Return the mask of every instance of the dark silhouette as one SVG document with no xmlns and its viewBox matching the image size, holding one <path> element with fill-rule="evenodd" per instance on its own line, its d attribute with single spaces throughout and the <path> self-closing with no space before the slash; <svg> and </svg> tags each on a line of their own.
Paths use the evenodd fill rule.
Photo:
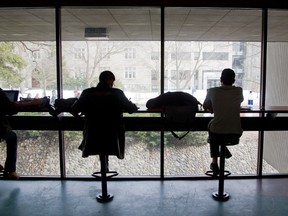
<svg viewBox="0 0 288 216">
<path fill-rule="evenodd" d="M 83 134 L 83 140 L 79 148 L 83 152 L 82 156 L 87 157 L 91 155 L 115 155 L 120 159 L 124 159 L 125 138 L 125 134 L 123 116 L 123 112 L 133 113 L 138 109 L 136 105 L 126 98 L 122 90 L 113 87 L 115 77 L 113 73 L 109 71 L 103 71 L 99 77 L 99 83 L 96 87 L 92 87 L 84 90 L 75 104 L 71 107 L 71 112 L 77 114 L 81 113 L 85 115 L 85 124 Z"/>
<path fill-rule="evenodd" d="M 216 176 L 219 172 L 218 162 L 219 152 L 219 145 L 222 143 L 215 142 L 219 137 L 224 136 L 231 136 L 237 138 L 239 138 L 242 134 L 241 122 L 240 117 L 240 108 L 243 97 L 242 88 L 233 86 L 235 79 L 235 74 L 233 70 L 228 68 L 223 70 L 220 78 L 221 86 L 209 89 L 206 96 L 205 100 L 203 104 L 204 109 L 212 113 L 214 113 L 214 117 L 211 121 L 208 126 L 209 131 L 210 149 L 210 153 L 212 158 L 212 162 L 210 167 Z M 228 155 L 226 151 L 226 158 L 230 157 L 228 150 Z"/>
</svg>

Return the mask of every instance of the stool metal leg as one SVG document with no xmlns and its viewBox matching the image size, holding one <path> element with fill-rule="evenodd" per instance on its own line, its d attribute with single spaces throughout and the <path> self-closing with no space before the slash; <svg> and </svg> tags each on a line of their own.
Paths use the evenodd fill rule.
<svg viewBox="0 0 288 216">
<path fill-rule="evenodd" d="M 97 200 L 101 202 L 103 202 L 110 201 L 113 197 L 113 195 L 112 194 L 108 194 L 107 185 L 107 178 L 106 174 L 107 166 L 107 156 L 105 155 L 100 155 L 101 171 L 101 178 L 102 194 L 97 195 Z"/>
<path fill-rule="evenodd" d="M 229 199 L 229 194 L 224 192 L 224 182 L 225 174 L 224 176 L 225 166 L 225 156 L 226 146 L 225 144 L 221 144 L 220 155 L 220 162 L 219 179 L 218 192 L 214 192 L 212 195 L 216 200 L 225 201 Z"/>
</svg>

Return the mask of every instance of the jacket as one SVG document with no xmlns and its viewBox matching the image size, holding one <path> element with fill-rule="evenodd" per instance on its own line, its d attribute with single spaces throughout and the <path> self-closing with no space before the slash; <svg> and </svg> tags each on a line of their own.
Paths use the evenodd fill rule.
<svg viewBox="0 0 288 216">
<path fill-rule="evenodd" d="M 115 155 L 120 159 L 124 159 L 125 141 L 125 132 L 123 116 L 123 112 L 126 111 L 132 113 L 138 109 L 136 105 L 129 101 L 124 94 L 122 90 L 118 89 L 98 86 L 96 87 L 88 88 L 83 91 L 80 97 L 72 107 L 72 112 L 85 114 L 85 122 L 83 132 L 83 139 L 79 147 L 82 152 L 82 157 L 87 157 L 91 155 Z"/>
</svg>

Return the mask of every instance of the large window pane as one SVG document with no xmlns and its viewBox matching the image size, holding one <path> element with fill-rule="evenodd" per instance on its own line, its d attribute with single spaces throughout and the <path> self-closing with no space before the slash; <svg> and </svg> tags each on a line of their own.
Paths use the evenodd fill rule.
<svg viewBox="0 0 288 216">
<path fill-rule="evenodd" d="M 126 96 L 136 103 L 139 107 L 144 108 L 147 100 L 159 94 L 160 88 L 160 9 L 156 8 L 135 8 L 112 8 L 62 9 L 62 30 L 63 66 L 62 64 L 64 96 L 65 98 L 78 96 L 85 89 L 97 85 L 99 74 L 105 70 L 110 70 L 116 75 L 115 87 L 123 90 Z M 129 132 L 126 136 L 126 142 L 127 146 L 125 159 L 121 161 L 112 156 L 110 160 L 111 169 L 115 168 L 121 175 L 159 175 L 160 171 L 160 153 L 159 149 L 160 141 L 160 133 L 156 132 L 151 135 L 147 132 Z M 76 162 L 72 160 L 66 160 L 67 170 L 67 174 L 80 175 L 90 175 L 93 169 L 98 169 L 99 164 L 98 157 L 91 157 L 94 159 L 82 159 L 81 154 L 77 148 L 81 141 L 80 137 L 72 142 L 66 141 L 69 136 L 65 133 L 66 156 L 81 160 L 84 162 Z M 80 171 L 84 165 L 90 166 L 95 168 L 83 171 Z M 149 142 L 156 142 L 158 147 L 149 148 Z M 150 137 L 157 140 L 149 141 Z"/>
<path fill-rule="evenodd" d="M 215 9 L 195 8 L 166 8 L 165 13 L 165 91 L 185 91 L 195 96 L 200 102 L 204 101 L 206 95 L 207 89 L 220 85 L 220 77 L 221 73 L 224 68 L 232 68 L 236 74 L 236 80 L 235 85 L 243 87 L 244 93 L 244 99 L 243 106 L 247 106 L 249 90 L 253 92 L 255 109 L 259 107 L 260 77 L 261 32 L 262 14 L 260 10 Z M 209 147 L 205 139 L 207 139 L 207 133 L 202 133 L 201 141 L 192 132 L 190 137 L 185 137 L 186 146 L 179 144 L 177 140 L 170 140 L 170 145 L 175 147 L 173 151 L 167 146 L 164 150 L 179 160 L 174 166 L 182 167 L 176 173 L 177 167 L 171 167 L 170 157 L 166 153 L 165 166 L 165 173 L 168 175 L 176 175 L 180 174 L 184 175 L 195 174 L 203 175 L 203 172 L 208 169 L 210 164 Z M 239 174 L 256 174 L 257 164 L 258 132 L 253 132 L 253 140 L 246 139 L 246 133 L 244 133 L 238 148 L 246 149 L 247 153 L 244 153 L 239 156 L 235 152 L 235 157 L 229 160 L 228 167 L 231 167 L 231 172 Z M 234 168 L 242 161 L 249 161 L 249 163 L 244 163 L 241 169 Z M 254 149 L 253 161 L 251 159 L 250 148 Z M 195 171 L 191 168 L 195 165 L 202 168 Z M 188 167 L 185 171 L 178 173 L 183 167 Z M 183 154 L 183 148 L 186 148 L 186 153 L 190 153 L 190 155 Z"/>
<path fill-rule="evenodd" d="M 268 15 L 268 33 L 267 56 L 267 74 L 266 87 L 267 85 L 266 94 L 266 107 L 273 106 L 287 106 L 288 101 L 287 90 L 287 83 L 288 77 L 287 73 L 288 41 L 287 31 L 288 23 L 288 11 L 280 10 L 269 10 Z M 288 133 L 285 131 L 272 131 L 270 132 L 265 132 L 264 137 L 264 160 L 276 169 L 276 173 L 286 174 L 288 173 L 287 162 L 288 162 L 287 145 Z M 270 173 L 269 170 L 263 169 L 263 173 Z M 283 114 L 277 116 L 288 116 Z"/>
<path fill-rule="evenodd" d="M 142 132 L 126 132 L 126 140 L 125 157 L 123 160 L 119 160 L 116 156 L 109 156 L 109 170 L 118 172 L 120 176 L 160 176 L 160 132 Z M 65 132 L 66 150 L 66 171 L 68 176 L 90 176 L 94 172 L 100 172 L 100 161 L 98 156 L 90 156 L 87 158 L 82 158 L 82 152 L 78 148 L 81 142 L 82 138 L 82 132 Z"/>
<path fill-rule="evenodd" d="M 2 8 L 0 11 L 0 26 L 1 30 L 0 37 L 0 87 L 4 89 L 12 89 L 20 91 L 19 100 L 22 98 L 34 98 L 47 96 L 53 99 L 52 94 L 52 90 L 56 88 L 56 80 L 55 29 L 55 9 L 20 9 Z M 45 131 L 17 131 L 18 137 L 18 159 L 17 163 L 18 171 L 21 175 L 59 175 L 59 155 L 58 138 L 57 133 Z M 18 115 L 50 115 L 46 112 L 44 113 L 34 112 L 27 112 L 25 113 L 18 113 Z M 1 143 L 1 165 L 3 162 L 6 154 L 5 145 Z"/>
</svg>

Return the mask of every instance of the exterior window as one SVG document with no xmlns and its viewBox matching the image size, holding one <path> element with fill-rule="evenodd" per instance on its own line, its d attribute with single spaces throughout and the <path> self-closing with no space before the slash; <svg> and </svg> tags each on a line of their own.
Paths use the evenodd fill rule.
<svg viewBox="0 0 288 216">
<path fill-rule="evenodd" d="M 211 88 L 219 86 L 219 79 L 208 79 L 207 81 L 207 85 L 208 89 Z"/>
<path fill-rule="evenodd" d="M 194 52 L 194 60 L 199 60 L 200 56 L 200 52 Z"/>
<path fill-rule="evenodd" d="M 239 43 L 234 43 L 232 44 L 232 48 L 233 52 L 239 54 L 243 54 L 245 46 L 245 44 L 241 42 Z"/>
<path fill-rule="evenodd" d="M 203 60 L 228 60 L 228 52 L 203 52 Z"/>
<path fill-rule="evenodd" d="M 33 57 L 34 60 L 38 60 L 41 59 L 41 55 L 40 51 L 35 51 L 32 53 Z"/>
<path fill-rule="evenodd" d="M 100 67 L 99 70 L 99 72 L 106 71 L 106 70 L 110 70 L 110 67 Z"/>
<path fill-rule="evenodd" d="M 189 70 L 182 70 L 178 71 L 176 70 L 172 70 L 171 73 L 171 79 L 174 80 L 187 80 L 189 76 L 190 72 Z"/>
<path fill-rule="evenodd" d="M 236 68 L 242 69 L 244 66 L 244 60 L 243 56 L 233 56 L 232 59 L 233 57 L 232 68 L 238 69 Z"/>
<path fill-rule="evenodd" d="M 159 54 L 159 52 L 152 52 L 151 55 L 151 60 L 159 60 L 160 59 Z"/>
<path fill-rule="evenodd" d="M 126 67 L 125 70 L 125 78 L 128 79 L 135 79 L 136 77 L 136 71 L 135 67 Z"/>
<path fill-rule="evenodd" d="M 102 59 L 104 59 L 109 60 L 110 58 L 110 53 L 108 52 L 110 52 L 109 48 L 105 47 L 107 48 L 102 48 L 100 52 L 100 55 Z"/>
<path fill-rule="evenodd" d="M 75 52 L 74 57 L 76 59 L 81 59 L 85 57 L 85 48 L 75 48 Z"/>
<path fill-rule="evenodd" d="M 171 55 L 171 59 L 174 60 L 178 59 L 179 60 L 191 60 L 191 53 L 189 52 L 179 52 L 175 53 L 172 53 Z"/>
<path fill-rule="evenodd" d="M 152 70 L 151 75 L 151 80 L 158 80 L 159 78 L 159 72 L 155 70 Z"/>
<path fill-rule="evenodd" d="M 136 49 L 134 48 L 126 48 L 125 51 L 125 59 L 135 59 L 136 55 Z"/>
</svg>

